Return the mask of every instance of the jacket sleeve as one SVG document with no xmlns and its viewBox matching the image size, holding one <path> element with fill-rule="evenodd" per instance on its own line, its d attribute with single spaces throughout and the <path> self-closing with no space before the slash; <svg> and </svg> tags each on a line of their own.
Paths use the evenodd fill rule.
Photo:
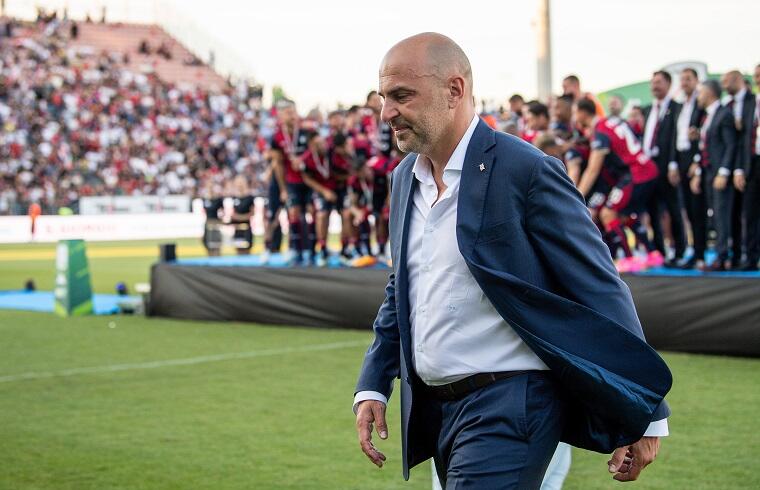
<svg viewBox="0 0 760 490">
<path fill-rule="evenodd" d="M 385 291 L 385 299 L 380 307 L 373 325 L 375 337 L 372 343 L 367 350 L 357 383 L 355 392 L 366 391 L 375 391 L 383 394 L 386 398 L 390 398 L 394 379 L 399 376 L 400 364 L 400 342 L 395 297 L 395 275 L 391 272 Z"/>
<path fill-rule="evenodd" d="M 392 391 L 394 378 L 400 377 L 400 338 L 395 296 L 395 273 L 391 272 L 385 291 L 385 299 L 380 307 L 373 325 L 375 337 L 366 353 L 354 394 L 363 391 L 374 391 L 382 394 L 389 400 Z M 398 167 L 391 174 L 389 180 L 389 186 L 392 192 L 393 181 Z"/>
<path fill-rule="evenodd" d="M 726 168 L 732 172 L 734 168 L 734 162 L 737 152 L 737 144 L 738 136 L 733 119 L 730 114 L 726 114 L 721 118 L 718 130 L 720 133 L 720 137 L 723 141 L 725 145 L 724 152 L 721 159 L 719 168 Z"/>
<path fill-rule="evenodd" d="M 561 162 L 553 157 L 545 156 L 535 163 L 528 191 L 526 218 L 526 228 L 532 244 L 543 260 L 557 271 L 554 277 L 569 298 L 613 320 L 643 340 L 644 336 L 628 286 L 621 280 L 613 264 L 609 250 L 603 241 L 597 227 L 593 222 L 583 199 L 567 175 Z M 664 400 L 653 416 L 653 421 L 665 418 L 671 413 L 667 404 Z"/>
<path fill-rule="evenodd" d="M 672 163 L 677 163 L 677 149 L 676 151 L 677 144 L 676 144 L 678 135 L 677 122 L 680 115 L 680 111 L 684 108 L 681 104 L 675 104 L 671 114 L 673 128 L 670 134 L 670 137 L 668 143 L 668 159 L 667 161 L 668 165 Z"/>
<path fill-rule="evenodd" d="M 690 128 L 693 127 L 699 130 L 704 116 L 704 110 L 696 106 L 693 111 L 692 116 L 690 123 Z M 697 155 L 700 153 L 699 146 L 699 139 L 695 140 L 690 140 L 691 148 L 690 150 L 692 155 Z M 694 157 L 692 156 L 692 160 Z"/>
<path fill-rule="evenodd" d="M 742 169 L 747 176 L 750 171 L 753 150 L 752 145 L 752 137 L 754 117 L 754 112 L 756 105 L 755 95 L 749 94 L 744 103 L 742 118 L 742 131 L 740 135 L 740 140 L 737 152 L 737 157 L 736 168 Z"/>
</svg>

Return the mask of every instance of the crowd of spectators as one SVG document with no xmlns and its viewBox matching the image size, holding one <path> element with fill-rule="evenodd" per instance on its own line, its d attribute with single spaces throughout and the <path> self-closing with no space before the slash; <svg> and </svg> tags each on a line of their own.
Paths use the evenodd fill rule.
<svg viewBox="0 0 760 490">
<path fill-rule="evenodd" d="M 221 185 L 239 173 L 247 176 L 254 188 L 262 182 L 264 141 L 258 133 L 267 115 L 260 108 L 260 92 L 245 86 L 228 86 L 215 93 L 165 83 L 152 74 L 136 73 L 126 69 L 122 53 L 96 53 L 84 48 L 75 48 L 68 42 L 72 33 L 72 23 L 49 17 L 32 24 L 6 23 L 0 45 L 0 214 L 25 214 L 31 203 L 38 203 L 47 215 L 65 207 L 76 211 L 78 201 L 82 196 L 194 194 L 208 181 Z"/>
</svg>

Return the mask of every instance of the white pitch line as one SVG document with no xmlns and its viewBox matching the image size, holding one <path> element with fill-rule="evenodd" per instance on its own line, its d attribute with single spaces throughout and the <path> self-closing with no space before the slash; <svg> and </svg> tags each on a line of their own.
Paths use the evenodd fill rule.
<svg viewBox="0 0 760 490">
<path fill-rule="evenodd" d="M 281 355 L 293 353 L 312 352 L 369 345 L 367 341 L 353 341 L 322 344 L 315 344 L 296 347 L 212 355 L 190 358 L 153 361 L 148 362 L 74 368 L 51 372 L 29 372 L 11 375 L 0 376 L 0 383 L 5 383 L 24 380 L 31 380 L 80 375 L 146 369 L 152 369 L 173 366 L 191 365 L 239 359 L 247 359 Z"/>
</svg>

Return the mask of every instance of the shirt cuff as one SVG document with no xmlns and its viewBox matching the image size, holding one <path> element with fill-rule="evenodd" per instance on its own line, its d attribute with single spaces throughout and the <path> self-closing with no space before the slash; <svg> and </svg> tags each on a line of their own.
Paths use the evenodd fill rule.
<svg viewBox="0 0 760 490">
<path fill-rule="evenodd" d="M 678 162 L 672 161 L 668 164 L 668 169 L 672 171 L 675 170 L 679 170 L 679 166 Z"/>
<path fill-rule="evenodd" d="M 727 176 L 731 175 L 731 171 L 728 168 L 724 167 L 720 167 L 718 170 L 718 175 L 721 176 Z"/>
<path fill-rule="evenodd" d="M 644 435 L 646 437 L 665 437 L 669 435 L 669 430 L 668 425 L 667 418 L 659 420 L 650 423 Z"/>
<path fill-rule="evenodd" d="M 733 175 L 744 175 L 744 170 L 742 168 L 738 168 L 733 171 Z"/>
<path fill-rule="evenodd" d="M 379 401 L 387 405 L 387 398 L 381 393 L 374 391 L 360 391 L 356 393 L 354 398 L 353 409 L 354 414 L 358 413 L 357 412 L 357 407 L 360 402 L 368 400 L 374 400 Z"/>
</svg>

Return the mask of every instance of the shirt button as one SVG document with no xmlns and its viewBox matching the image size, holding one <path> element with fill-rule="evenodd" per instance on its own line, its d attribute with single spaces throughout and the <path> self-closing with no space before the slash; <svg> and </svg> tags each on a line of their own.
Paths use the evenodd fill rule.
<svg viewBox="0 0 760 490">
<path fill-rule="evenodd" d="M 425 313 L 427 309 L 425 306 L 421 306 L 423 307 L 420 307 L 420 311 L 421 313 Z"/>
<path fill-rule="evenodd" d="M 431 269 L 429 265 L 425 264 L 422 268 L 423 272 L 427 272 Z"/>
<path fill-rule="evenodd" d="M 416 347 L 416 351 L 418 352 L 422 352 L 423 350 L 422 344 L 418 344 Z"/>
</svg>

